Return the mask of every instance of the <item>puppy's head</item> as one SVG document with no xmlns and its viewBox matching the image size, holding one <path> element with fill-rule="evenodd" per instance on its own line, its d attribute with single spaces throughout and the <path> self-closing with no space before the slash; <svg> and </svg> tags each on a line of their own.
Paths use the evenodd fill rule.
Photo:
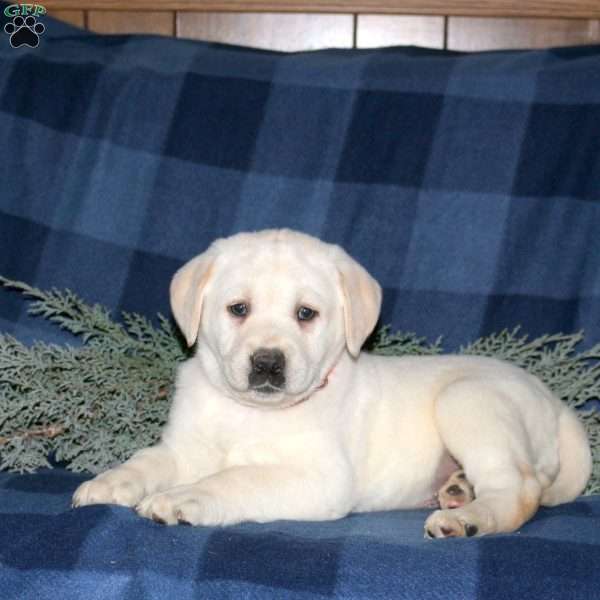
<svg viewBox="0 0 600 600">
<path fill-rule="evenodd" d="M 337 246 L 327 244 L 307 235 L 287 230 L 267 230 L 256 233 L 246 233 L 215 241 L 206 251 L 183 266 L 175 275 L 171 284 L 171 302 L 174 315 L 190 346 L 198 340 L 198 354 L 212 383 L 230 397 L 243 404 L 254 406 L 283 408 L 298 403 L 319 388 L 345 349 L 356 358 L 364 341 L 372 330 L 379 315 L 381 292 L 379 285 L 361 266 Z"/>
</svg>

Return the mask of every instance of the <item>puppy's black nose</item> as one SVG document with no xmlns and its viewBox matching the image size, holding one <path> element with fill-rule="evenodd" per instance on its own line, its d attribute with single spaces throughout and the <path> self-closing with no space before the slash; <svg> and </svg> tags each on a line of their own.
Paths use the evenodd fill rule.
<svg viewBox="0 0 600 600">
<path fill-rule="evenodd" d="M 249 376 L 249 384 L 251 388 L 268 393 L 276 391 L 285 384 L 285 357 L 282 351 L 276 348 L 260 348 L 250 356 L 251 368 Z"/>
</svg>

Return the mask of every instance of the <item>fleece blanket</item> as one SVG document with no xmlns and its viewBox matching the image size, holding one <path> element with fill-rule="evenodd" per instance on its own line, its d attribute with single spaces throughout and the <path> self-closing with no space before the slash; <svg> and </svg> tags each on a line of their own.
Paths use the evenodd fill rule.
<svg viewBox="0 0 600 600">
<path fill-rule="evenodd" d="M 220 235 L 268 227 L 292 227 L 342 245 L 369 269 L 385 288 L 381 322 L 434 340 L 442 334 L 448 351 L 481 335 L 518 325 L 531 335 L 585 328 L 588 343 L 600 341 L 597 306 L 600 301 L 600 47 L 465 55 L 411 48 L 285 54 L 148 36 L 97 36 L 40 16 L 45 28 L 36 47 L 11 47 L 11 26 L 0 34 L 0 274 L 44 288 L 71 288 L 88 301 L 149 315 L 168 312 L 168 284 L 174 270 Z M 553 509 L 544 509 L 517 533 L 480 539 L 424 541 L 424 511 L 354 515 L 336 522 L 249 524 L 221 529 L 165 527 L 138 518 L 126 508 L 101 506 L 70 510 L 70 495 L 82 478 L 59 469 L 34 475 L 0 474 L 0 597 L 4 600 L 199 598 L 488 599 L 540 598 L 591 599 L 600 595 L 600 497 L 590 497 Z M 18 293 L 0 297 L 0 328 L 24 341 L 65 339 L 43 320 L 30 318 Z"/>
<path fill-rule="evenodd" d="M 585 329 L 589 343 L 600 341 L 597 311 L 600 293 L 600 47 L 517 52 L 458 54 L 411 48 L 324 51 L 288 54 L 148 36 L 100 36 L 70 28 L 46 17 L 38 48 L 14 47 L 0 30 L 0 210 L 0 274 L 42 287 L 70 288 L 92 302 L 149 315 L 168 314 L 168 283 L 174 271 L 218 236 L 268 227 L 292 227 L 341 245 L 367 267 L 385 288 L 381 322 L 434 340 L 441 335 L 448 351 L 485 334 L 520 325 L 531 335 Z M 23 303 L 16 295 L 0 301 L 0 328 L 22 339 L 61 339 L 55 331 L 25 317 Z"/>
<path fill-rule="evenodd" d="M 600 496 L 586 497 L 561 507 L 540 510 L 536 517 L 515 534 L 463 539 L 424 540 L 422 526 L 428 511 L 416 510 L 353 515 L 337 521 L 320 523 L 278 522 L 267 524 L 246 524 L 224 528 L 168 527 L 137 517 L 132 510 L 114 506 L 92 506 L 75 510 L 70 508 L 70 496 L 83 477 L 61 470 L 48 470 L 32 476 L 0 474 L 0 585 L 2 600 L 165 600 L 273 599 L 414 600 L 442 599 L 513 600 L 520 598 L 591 600 L 600 594 Z"/>
</svg>

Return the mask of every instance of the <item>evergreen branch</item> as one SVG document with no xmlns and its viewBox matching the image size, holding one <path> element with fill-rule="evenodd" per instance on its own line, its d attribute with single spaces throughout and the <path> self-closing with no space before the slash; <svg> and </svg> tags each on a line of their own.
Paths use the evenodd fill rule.
<svg viewBox="0 0 600 600">
<path fill-rule="evenodd" d="M 52 439 L 64 433 L 66 428 L 58 423 L 53 425 L 49 425 L 45 427 L 34 427 L 28 430 L 14 432 L 12 437 L 4 437 L 0 436 L 0 446 L 2 446 L 15 441 L 15 439 L 21 439 L 25 440 L 33 438 L 41 438 Z"/>
<path fill-rule="evenodd" d="M 157 328 L 148 318 L 132 313 L 123 313 L 121 322 L 114 321 L 108 310 L 97 304 L 89 305 L 72 292 L 53 289 L 48 292 L 0 276 L 0 285 L 17 290 L 32 301 L 28 313 L 48 319 L 84 342 L 78 347 L 36 343 L 28 347 L 9 335 L 0 335 L 0 470 L 27 472 L 49 466 L 48 457 L 53 455 L 74 471 L 98 472 L 127 459 L 135 450 L 155 443 L 165 422 L 173 393 L 176 368 L 189 354 L 180 334 L 171 321 L 159 314 Z M 578 353 L 577 348 L 583 339 L 583 333 L 546 335 L 531 340 L 517 328 L 484 337 L 460 349 L 460 354 L 489 356 L 503 359 L 524 368 L 544 381 L 557 396 L 576 409 L 587 430 L 592 448 L 594 468 L 586 493 L 600 493 L 600 410 L 589 406 L 591 401 L 600 399 L 600 344 Z M 378 330 L 368 343 L 368 349 L 380 355 L 437 355 L 443 352 L 440 338 L 432 344 L 412 333 L 394 332 L 387 326 Z"/>
<path fill-rule="evenodd" d="M 18 281 L 8 280 L 0 275 L 0 284 L 4 287 L 20 291 L 26 297 L 34 299 L 27 312 L 35 316 L 41 316 L 47 319 L 73 334 L 81 337 L 84 343 L 94 337 L 108 337 L 118 341 L 125 340 L 123 328 L 111 319 L 109 311 L 100 305 L 96 304 L 90 306 L 69 290 L 62 292 L 53 288 L 48 293 Z"/>
<path fill-rule="evenodd" d="M 390 326 L 386 325 L 377 330 L 367 344 L 366 350 L 381 355 L 395 356 L 408 355 L 436 355 L 442 353 L 441 342 L 441 338 L 439 338 L 432 344 L 428 343 L 426 339 L 418 337 L 415 333 L 399 332 L 390 334 Z"/>
</svg>

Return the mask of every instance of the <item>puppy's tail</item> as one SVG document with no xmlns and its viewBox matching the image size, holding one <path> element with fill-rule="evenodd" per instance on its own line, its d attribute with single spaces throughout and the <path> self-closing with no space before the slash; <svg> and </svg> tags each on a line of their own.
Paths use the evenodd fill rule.
<svg viewBox="0 0 600 600">
<path fill-rule="evenodd" d="M 572 409 L 565 407 L 559 418 L 559 455 L 560 467 L 558 475 L 550 487 L 542 493 L 541 504 L 547 506 L 552 506 L 573 500 L 585 489 L 591 473 L 592 461 L 590 447 L 585 428 Z"/>
</svg>

